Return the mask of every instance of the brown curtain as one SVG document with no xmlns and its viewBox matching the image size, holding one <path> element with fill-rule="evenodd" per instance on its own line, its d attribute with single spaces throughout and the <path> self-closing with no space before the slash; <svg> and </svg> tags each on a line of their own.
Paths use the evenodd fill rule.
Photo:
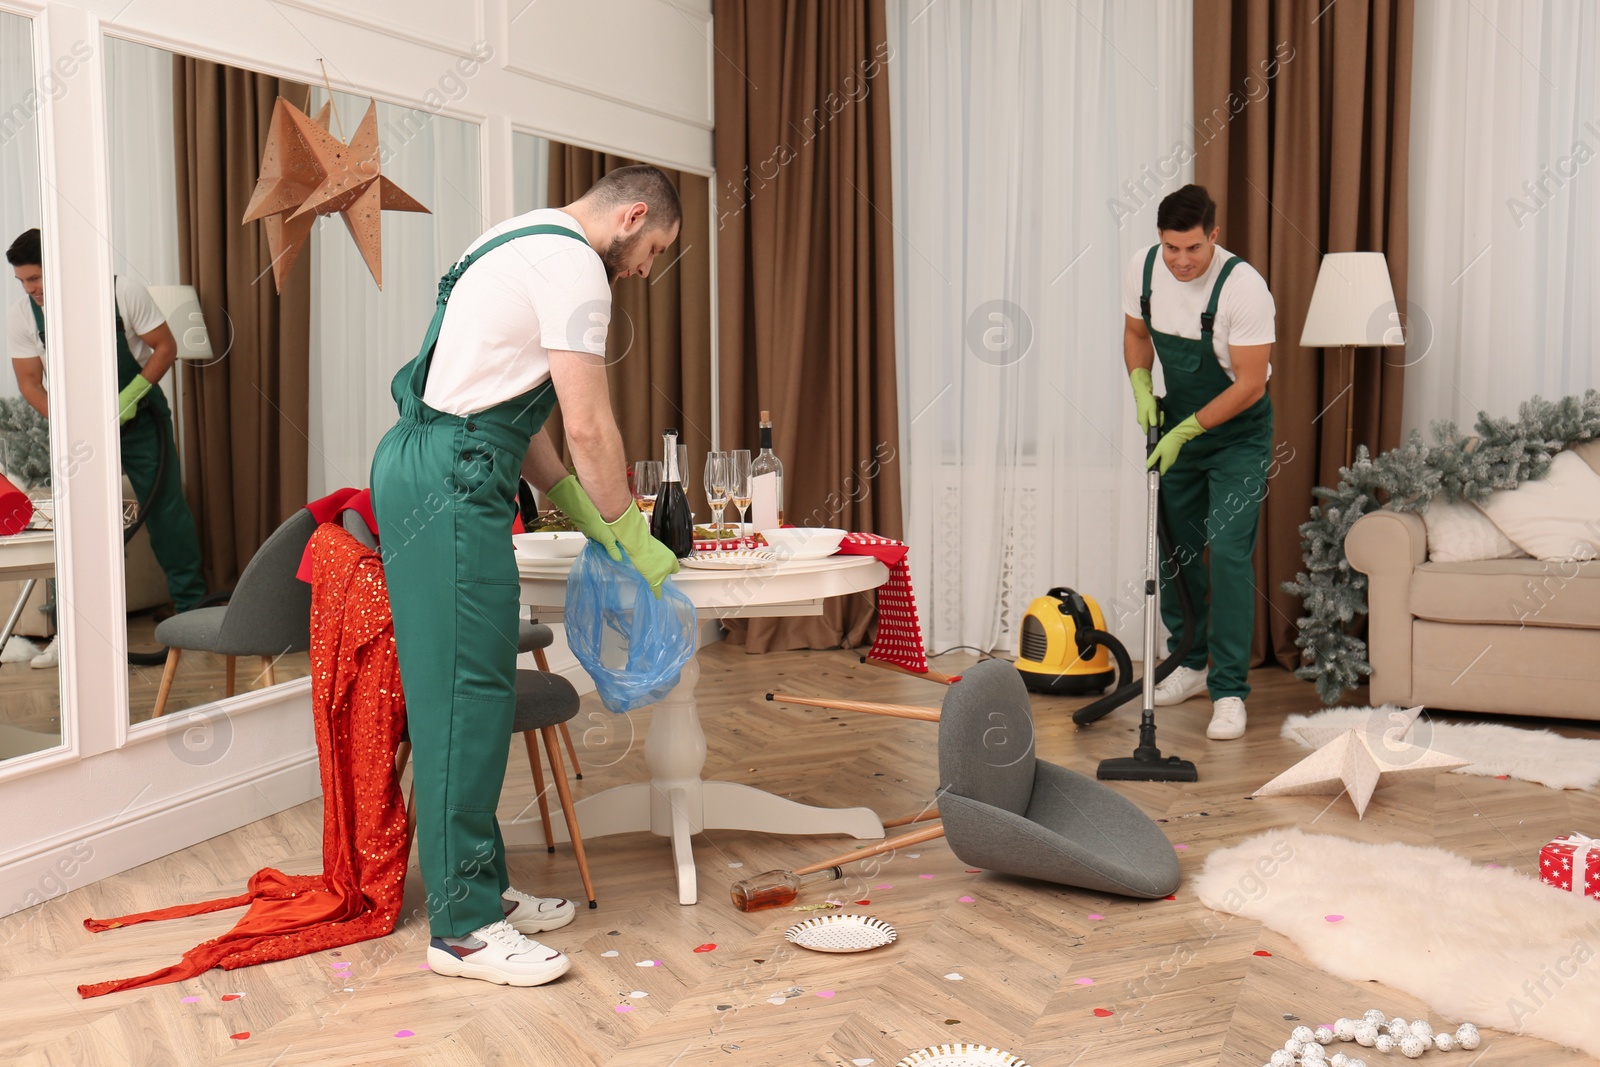
<svg viewBox="0 0 1600 1067">
<path fill-rule="evenodd" d="M 718 279 L 722 439 L 754 448 L 759 410 L 773 411 L 775 448 L 785 465 L 785 518 L 799 525 L 830 526 L 900 537 L 902 525 L 893 313 L 893 241 L 886 24 L 883 0 L 771 0 L 719 5 L 715 22 L 715 162 L 718 186 Z M 875 599 L 865 595 L 832 601 L 824 617 L 752 621 L 732 633 L 751 650 L 855 646 L 864 640 Z"/>
<path fill-rule="evenodd" d="M 1281 0 L 1195 0 L 1194 53 L 1196 177 L 1219 204 L 1220 242 L 1252 264 L 1266 278 L 1277 305 L 1277 335 L 1269 390 L 1274 406 L 1278 468 L 1263 509 L 1262 546 L 1256 557 L 1257 584 L 1272 607 L 1256 617 L 1255 662 L 1272 659 L 1287 667 L 1299 665 L 1294 622 L 1303 612 L 1299 601 L 1280 590 L 1303 567 L 1299 526 L 1309 518 L 1313 485 L 1335 486 L 1344 455 L 1347 404 L 1354 404 L 1354 438 L 1375 453 L 1400 444 L 1404 348 L 1357 350 L 1352 391 L 1340 396 L 1347 382 L 1338 351 L 1304 350 L 1298 343 L 1323 253 L 1375 250 L 1386 254 L 1399 309 L 1406 307 L 1408 160 L 1413 21 L 1413 0 L 1343 0 L 1334 4 Z"/>
<path fill-rule="evenodd" d="M 262 223 L 240 224 L 257 179 L 262 151 L 276 97 L 282 95 L 301 106 L 307 98 L 306 88 L 268 76 L 178 55 L 174 59 L 174 97 L 180 277 L 196 287 L 216 358 L 203 365 L 184 363 L 182 421 L 188 499 L 199 529 L 209 588 L 229 588 L 258 547 L 283 520 L 305 503 L 307 493 L 310 287 L 310 264 L 296 263 L 282 294 L 275 293 Z"/>
<path fill-rule="evenodd" d="M 677 427 L 690 457 L 690 487 L 695 490 L 701 481 L 698 466 L 710 447 L 710 238 L 708 181 L 702 176 L 666 170 L 680 194 L 684 216 L 677 241 L 656 259 L 649 278 L 627 278 L 614 285 L 612 319 L 607 339 L 611 401 L 630 461 L 661 457 L 661 430 Z M 579 199 L 604 173 L 639 161 L 551 141 L 549 157 L 549 205 L 559 207 Z M 559 405 L 548 422 L 553 438 L 563 449 Z M 699 493 L 697 513 L 707 512 L 703 493 Z"/>
</svg>

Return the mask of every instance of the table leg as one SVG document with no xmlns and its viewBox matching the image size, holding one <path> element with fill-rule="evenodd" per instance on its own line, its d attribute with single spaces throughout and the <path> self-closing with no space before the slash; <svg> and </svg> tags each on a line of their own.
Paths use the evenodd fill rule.
<svg viewBox="0 0 1600 1067">
<path fill-rule="evenodd" d="M 0 633 L 0 653 L 8 643 L 13 631 L 36 584 L 37 579 L 27 579 L 23 584 L 22 591 Z"/>
<path fill-rule="evenodd" d="M 803 804 L 751 787 L 732 782 L 711 781 L 704 783 L 704 826 L 714 829 L 738 829 L 790 835 L 809 834 L 844 834 L 860 839 L 876 839 L 884 836 L 883 825 L 874 810 L 864 807 L 836 809 Z"/>
</svg>

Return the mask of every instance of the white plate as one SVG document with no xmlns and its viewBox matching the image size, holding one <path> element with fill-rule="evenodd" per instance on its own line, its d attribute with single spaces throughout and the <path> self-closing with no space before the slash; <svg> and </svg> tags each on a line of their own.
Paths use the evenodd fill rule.
<svg viewBox="0 0 1600 1067">
<path fill-rule="evenodd" d="M 759 549 L 739 549 L 702 552 L 697 552 L 680 560 L 683 566 L 695 569 L 718 570 L 743 570 L 763 568 L 771 565 L 774 561 L 773 555 L 769 550 Z"/>
<path fill-rule="evenodd" d="M 1028 1067 L 1025 1061 L 1010 1053 L 986 1046 L 963 1043 L 949 1043 L 913 1051 L 897 1063 L 894 1067 Z"/>
<path fill-rule="evenodd" d="M 897 933 L 894 927 L 870 916 L 850 914 L 822 915 L 797 924 L 785 932 L 785 938 L 792 943 L 815 951 L 839 953 L 864 951 L 888 945 L 896 941 Z"/>
<path fill-rule="evenodd" d="M 531 559 L 559 559 L 576 557 L 582 550 L 587 539 L 582 532 L 525 532 L 511 535 L 516 555 Z"/>
</svg>

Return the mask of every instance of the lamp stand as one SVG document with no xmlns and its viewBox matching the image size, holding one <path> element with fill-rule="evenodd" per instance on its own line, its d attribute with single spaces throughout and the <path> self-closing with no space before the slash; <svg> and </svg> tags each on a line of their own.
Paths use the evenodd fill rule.
<svg viewBox="0 0 1600 1067">
<path fill-rule="evenodd" d="M 1349 345 L 1340 346 L 1342 375 L 1345 382 L 1346 402 L 1346 433 L 1344 455 L 1344 467 L 1349 468 L 1353 460 L 1353 440 L 1354 378 L 1353 373 L 1354 347 Z"/>
</svg>

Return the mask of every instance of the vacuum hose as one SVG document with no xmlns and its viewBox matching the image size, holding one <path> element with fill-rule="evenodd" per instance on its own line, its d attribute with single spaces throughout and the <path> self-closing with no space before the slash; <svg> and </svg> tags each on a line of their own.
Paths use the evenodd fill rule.
<svg viewBox="0 0 1600 1067">
<path fill-rule="evenodd" d="M 1182 617 L 1182 630 L 1176 648 L 1155 667 L 1154 676 L 1157 685 L 1169 676 L 1182 662 L 1193 644 L 1197 615 L 1188 586 L 1182 579 L 1182 564 L 1178 559 L 1162 499 L 1158 498 L 1158 521 L 1159 541 L 1163 555 L 1163 568 L 1171 564 Z M 1142 679 L 1129 679 L 1132 672 L 1126 651 L 1112 638 L 1113 643 L 1106 646 L 1118 654 L 1119 677 L 1125 681 L 1120 687 L 1098 700 L 1075 711 L 1072 718 L 1080 726 L 1094 722 L 1129 701 L 1138 698 L 1142 692 Z"/>
</svg>

